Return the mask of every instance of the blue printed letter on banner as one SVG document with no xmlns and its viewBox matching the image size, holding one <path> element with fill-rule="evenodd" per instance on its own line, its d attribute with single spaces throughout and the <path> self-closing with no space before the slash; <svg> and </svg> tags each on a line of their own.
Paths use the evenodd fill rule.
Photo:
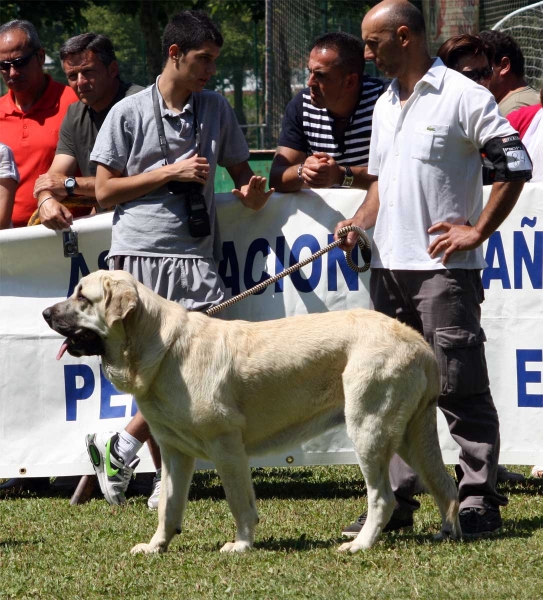
<svg viewBox="0 0 543 600">
<path fill-rule="evenodd" d="M 484 289 L 489 289 L 490 281 L 494 279 L 501 280 L 503 289 L 511 289 L 511 285 L 507 265 L 501 234 L 498 230 L 491 235 L 488 242 L 485 259 L 488 265 L 484 270 L 482 276 L 482 281 Z M 497 259 L 498 266 L 494 265 L 494 259 Z"/>
<path fill-rule="evenodd" d="M 543 351 L 535 349 L 517 349 L 516 355 L 517 361 L 517 381 L 518 407 L 543 407 L 543 394 L 527 394 L 527 383 L 541 383 L 541 371 L 526 370 L 526 362 L 534 362 L 543 363 Z"/>
<path fill-rule="evenodd" d="M 93 393 L 95 385 L 95 380 L 93 370 L 87 365 L 81 364 L 75 365 L 65 365 L 64 370 L 66 409 L 66 421 L 75 421 L 77 417 L 77 401 L 88 399 Z M 83 378 L 83 386 L 77 387 L 77 377 Z"/>
<path fill-rule="evenodd" d="M 124 418 L 126 414 L 126 406 L 111 406 L 111 400 L 112 396 L 117 395 L 125 395 L 125 392 L 119 392 L 104 375 L 101 366 L 100 369 L 101 392 L 100 407 L 100 419 L 119 418 Z"/>
<path fill-rule="evenodd" d="M 297 290 L 302 293 L 308 293 L 314 291 L 320 280 L 322 269 L 322 260 L 319 256 L 319 258 L 310 263 L 312 269 L 309 278 L 305 279 L 300 271 L 296 271 L 291 275 L 292 282 Z M 320 248 L 318 240 L 312 235 L 308 234 L 304 234 L 296 239 L 292 247 L 290 255 L 289 266 L 292 266 L 300 261 L 300 255 L 303 248 L 309 248 L 312 254 L 316 253 Z"/>
</svg>

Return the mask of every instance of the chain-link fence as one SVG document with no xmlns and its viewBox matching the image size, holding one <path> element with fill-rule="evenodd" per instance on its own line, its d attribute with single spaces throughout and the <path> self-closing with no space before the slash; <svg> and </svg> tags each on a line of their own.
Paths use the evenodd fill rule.
<svg viewBox="0 0 543 600">
<path fill-rule="evenodd" d="M 297 92 L 306 85 L 308 56 L 314 39 L 329 31 L 345 31 L 359 36 L 361 22 L 366 12 L 378 2 L 373 0 L 261 0 L 259 6 L 266 8 L 256 15 L 247 10 L 233 18 L 232 12 L 216 10 L 211 16 L 221 28 L 225 41 L 217 67 L 218 72 L 209 85 L 228 98 L 245 133 L 250 147 L 254 149 L 275 149 L 286 105 Z M 460 33 L 472 33 L 491 28 L 508 14 L 533 3 L 528 0 L 413 0 L 413 4 L 423 11 L 427 27 L 429 47 L 433 54 L 447 38 Z M 116 13 L 102 4 L 86 14 L 89 30 L 109 35 L 116 47 L 122 79 L 143 85 L 149 84 L 157 74 L 149 66 L 141 23 L 134 17 Z M 539 20 L 532 20 L 530 32 L 521 34 L 517 20 L 510 34 L 523 40 L 532 36 L 535 41 L 522 46 L 527 59 L 527 71 L 531 85 L 538 89 L 543 53 L 541 49 L 541 10 L 529 14 L 539 16 Z M 60 22 L 44 26 L 40 34 L 52 62 L 48 69 L 57 81 L 66 81 L 58 57 L 58 50 L 63 41 L 80 30 L 67 35 Z M 373 64 L 366 64 L 366 72 L 377 75 Z M 172 11 L 180 8 L 177 2 L 171 5 Z"/>
</svg>

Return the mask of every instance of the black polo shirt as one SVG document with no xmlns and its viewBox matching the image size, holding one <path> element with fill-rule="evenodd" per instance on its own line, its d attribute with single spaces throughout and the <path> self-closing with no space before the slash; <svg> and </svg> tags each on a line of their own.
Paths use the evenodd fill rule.
<svg viewBox="0 0 543 600">
<path fill-rule="evenodd" d="M 124 98 L 145 89 L 138 85 L 121 82 L 117 94 L 110 105 L 104 110 L 97 112 L 80 101 L 70 105 L 62 122 L 56 154 L 68 155 L 76 158 L 81 175 L 85 177 L 96 177 L 96 165 L 90 161 L 90 155 L 96 139 L 97 134 L 111 108 L 119 101 Z"/>
</svg>

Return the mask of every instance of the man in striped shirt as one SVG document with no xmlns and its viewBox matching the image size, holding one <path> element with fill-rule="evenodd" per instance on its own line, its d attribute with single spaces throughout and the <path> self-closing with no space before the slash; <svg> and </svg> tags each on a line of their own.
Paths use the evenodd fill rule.
<svg viewBox="0 0 543 600">
<path fill-rule="evenodd" d="M 374 105 L 385 89 L 382 80 L 364 75 L 364 46 L 362 41 L 355 36 L 342 32 L 332 32 L 324 35 L 317 39 L 310 54 L 308 64 L 308 87 L 299 92 L 287 106 L 277 149 L 270 172 L 270 185 L 280 192 L 295 192 L 303 187 L 322 188 L 337 186 L 367 189 L 375 178 L 367 173 L 367 166 Z"/>
</svg>

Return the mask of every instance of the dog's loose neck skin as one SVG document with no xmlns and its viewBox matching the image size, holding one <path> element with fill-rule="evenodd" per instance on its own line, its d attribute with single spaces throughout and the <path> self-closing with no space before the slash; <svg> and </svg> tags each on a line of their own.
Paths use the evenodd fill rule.
<svg viewBox="0 0 543 600">
<path fill-rule="evenodd" d="M 106 353 L 101 357 L 103 367 L 108 377 L 118 390 L 137 396 L 147 393 L 149 386 L 154 379 L 164 356 L 172 344 L 180 337 L 188 334 L 188 312 L 178 304 L 178 312 L 174 325 L 170 322 L 166 328 L 160 308 L 161 304 L 168 301 L 153 295 L 153 302 L 145 302 L 145 296 L 152 294 L 142 285 L 138 285 L 139 300 L 135 309 L 122 320 L 117 321 L 111 329 L 106 345 Z M 138 336 L 129 335 L 132 330 L 138 330 Z M 137 328 L 133 326 L 137 322 Z"/>
</svg>

